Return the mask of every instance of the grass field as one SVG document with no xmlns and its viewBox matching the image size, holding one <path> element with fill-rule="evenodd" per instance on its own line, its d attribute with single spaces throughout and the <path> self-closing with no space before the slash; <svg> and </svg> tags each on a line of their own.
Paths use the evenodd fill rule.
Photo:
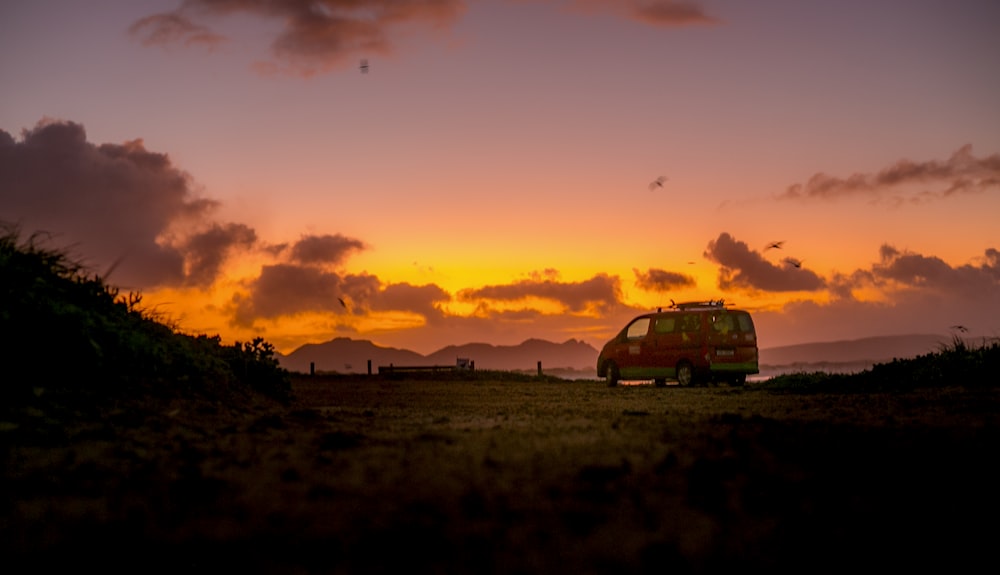
<svg viewBox="0 0 1000 575">
<path fill-rule="evenodd" d="M 295 376 L 291 404 L 241 404 L 162 397 L 87 405 L 46 396 L 0 420 L 3 461 L 0 548 L 10 561 L 47 568 L 91 566 L 114 572 L 384 573 L 704 573 L 748 569 L 830 573 L 859 568 L 894 570 L 931 567 L 966 572 L 983 561 L 993 562 L 1000 500 L 1000 471 L 996 471 L 1000 390 L 953 387 L 889 393 L 796 393 L 759 386 L 686 388 L 631 385 L 609 388 L 598 382 L 545 380 L 449 381 Z"/>
</svg>

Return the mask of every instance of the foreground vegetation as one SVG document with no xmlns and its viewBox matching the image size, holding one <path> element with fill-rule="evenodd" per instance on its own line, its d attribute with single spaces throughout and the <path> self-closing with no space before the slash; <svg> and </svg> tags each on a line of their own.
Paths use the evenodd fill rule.
<svg viewBox="0 0 1000 575">
<path fill-rule="evenodd" d="M 157 321 L 136 295 L 123 296 L 61 255 L 11 234 L 0 239 L 2 345 L 12 361 L 26 361 L 28 374 L 3 378 L 0 411 L 0 550 L 10 563 L 42 571 L 98 569 L 105 573 L 548 573 L 710 573 L 743 571 L 837 573 L 855 569 L 971 572 L 991 563 L 1000 503 L 1000 472 L 992 462 L 1000 444 L 1000 396 L 996 343 L 970 346 L 958 340 L 938 353 L 878 366 L 856 375 L 793 374 L 742 387 L 659 388 L 647 384 L 608 388 L 600 382 L 485 371 L 390 378 L 377 376 L 305 376 L 280 370 L 263 340 L 229 346 L 215 338 L 186 336 Z"/>
<path fill-rule="evenodd" d="M 99 394 L 116 393 L 177 392 L 223 395 L 257 392 L 285 401 L 291 391 L 287 372 L 279 367 L 272 346 L 261 338 L 223 346 L 220 337 L 184 335 L 161 321 L 153 311 L 143 309 L 141 293 L 125 294 L 69 257 L 66 251 L 43 245 L 46 236 L 36 234 L 23 240 L 14 226 L 0 228 L 0 347 L 8 357 L 8 369 L 23 374 L 9 379 L 0 388 L 0 392 L 10 400 L 46 389 L 72 390 Z"/>
<path fill-rule="evenodd" d="M 1000 339 L 985 340 L 978 344 L 971 344 L 959 337 L 954 337 L 949 345 L 943 345 L 938 351 L 911 358 L 895 359 L 891 362 L 875 364 L 872 368 L 855 373 L 846 374 L 818 372 L 803 372 L 777 376 L 762 383 L 763 387 L 776 390 L 877 392 L 884 391 L 904 391 L 925 388 L 960 386 L 968 388 L 1000 387 Z"/>
</svg>

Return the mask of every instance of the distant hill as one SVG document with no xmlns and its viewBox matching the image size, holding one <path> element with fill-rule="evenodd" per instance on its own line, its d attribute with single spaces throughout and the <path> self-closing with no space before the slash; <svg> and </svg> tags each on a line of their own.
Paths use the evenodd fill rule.
<svg viewBox="0 0 1000 575">
<path fill-rule="evenodd" d="M 480 343 L 447 346 L 426 356 L 410 350 L 379 346 L 370 341 L 345 338 L 336 338 L 325 343 L 306 344 L 287 355 L 276 354 L 282 368 L 308 374 L 313 364 L 317 372 L 367 373 L 370 360 L 372 373 L 377 373 L 379 366 L 456 365 L 460 359 L 473 361 L 476 368 L 510 371 L 534 371 L 540 361 L 545 373 L 566 372 L 571 377 L 596 377 L 596 362 L 599 350 L 584 342 L 573 339 L 560 343 L 537 339 L 529 339 L 517 345 L 495 345 Z M 940 350 L 950 340 L 947 336 L 927 334 L 882 336 L 840 341 L 808 343 L 760 349 L 761 377 L 791 371 L 853 372 L 867 369 L 876 363 L 888 362 L 895 358 L 903 359 Z"/>
<path fill-rule="evenodd" d="M 775 365 L 783 365 L 797 363 L 848 362 L 866 361 L 877 362 L 890 361 L 895 358 L 908 358 L 939 350 L 940 346 L 950 341 L 946 336 L 927 334 L 879 336 L 850 340 L 799 344 L 761 349 L 759 353 L 760 364 Z"/>
<path fill-rule="evenodd" d="M 872 368 L 876 363 L 887 363 L 895 359 L 908 359 L 916 356 L 938 351 L 951 340 L 947 336 L 927 334 L 914 334 L 910 335 L 879 336 L 849 340 L 800 344 L 761 349 L 759 353 L 760 374 L 754 379 L 764 379 L 785 373 L 801 372 L 856 373 Z"/>
<path fill-rule="evenodd" d="M 498 346 L 484 343 L 474 343 L 448 346 L 426 356 L 409 350 L 379 346 L 367 340 L 355 340 L 348 338 L 336 338 L 324 343 L 303 345 L 287 355 L 278 355 L 279 363 L 287 370 L 308 373 L 313 363 L 317 372 L 367 373 L 370 360 L 372 373 L 377 373 L 379 366 L 456 365 L 460 359 L 473 361 L 476 368 L 511 371 L 518 370 L 535 370 L 540 360 L 545 370 L 564 368 L 584 370 L 596 370 L 597 349 L 582 341 L 571 339 L 560 344 L 538 339 L 529 339 L 517 345 Z"/>
</svg>

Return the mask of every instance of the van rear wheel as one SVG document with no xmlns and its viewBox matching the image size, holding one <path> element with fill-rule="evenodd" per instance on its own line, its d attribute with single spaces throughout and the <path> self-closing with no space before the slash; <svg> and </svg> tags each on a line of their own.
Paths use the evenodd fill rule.
<svg viewBox="0 0 1000 575">
<path fill-rule="evenodd" d="M 687 362 L 683 362 L 678 365 L 676 371 L 678 382 L 680 386 L 689 386 L 693 384 L 694 378 L 693 366 Z"/>
<path fill-rule="evenodd" d="M 613 362 L 609 362 L 605 370 L 605 380 L 608 387 L 613 387 L 617 386 L 620 378 L 620 374 L 617 367 Z"/>
</svg>

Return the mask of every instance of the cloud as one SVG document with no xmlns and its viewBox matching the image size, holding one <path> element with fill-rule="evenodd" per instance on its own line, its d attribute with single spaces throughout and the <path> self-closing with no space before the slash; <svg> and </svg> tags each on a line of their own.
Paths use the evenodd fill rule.
<svg viewBox="0 0 1000 575">
<path fill-rule="evenodd" d="M 386 286 L 376 296 L 372 304 L 372 309 L 378 311 L 406 311 L 418 314 L 431 321 L 443 318 L 444 314 L 439 304 L 453 300 L 450 294 L 435 284 L 414 285 L 405 282 Z"/>
<path fill-rule="evenodd" d="M 140 138 L 120 144 L 95 144 L 88 142 L 84 127 L 77 123 L 45 119 L 29 130 L 24 130 L 19 141 L 0 130 L 0 219 L 18 226 L 23 233 L 50 233 L 56 246 L 85 254 L 84 263 L 95 268 L 95 274 L 114 270 L 109 282 L 126 287 L 139 286 L 144 288 L 206 283 L 216 276 L 227 253 L 234 247 L 247 247 L 256 240 L 252 229 L 238 224 L 219 224 L 209 220 L 218 203 L 195 195 L 193 179 L 173 164 L 167 155 L 147 150 Z"/>
<path fill-rule="evenodd" d="M 312 236 L 305 236 L 293 245 L 291 249 L 291 257 L 293 261 L 304 264 L 341 264 L 351 252 L 361 250 L 366 247 L 362 241 L 337 234 L 333 235 Z"/>
<path fill-rule="evenodd" d="M 870 275 L 875 282 L 882 281 L 889 282 L 897 288 L 918 288 L 959 297 L 972 297 L 985 292 L 1000 290 L 1000 263 L 997 250 L 991 248 L 985 251 L 982 265 L 976 266 L 969 264 L 953 267 L 939 258 L 908 252 L 902 252 L 889 245 L 883 245 L 880 250 L 880 261 L 873 266 Z"/>
<path fill-rule="evenodd" d="M 649 268 L 645 273 L 637 269 L 633 269 L 636 279 L 636 285 L 643 290 L 655 292 L 664 292 L 679 288 L 696 286 L 696 282 L 694 278 L 684 274 L 653 268 Z"/>
<path fill-rule="evenodd" d="M 569 9 L 579 12 L 590 13 L 610 13 L 649 25 L 660 26 L 683 26 L 713 24 L 719 22 L 716 18 L 709 16 L 702 6 L 702 2 L 670 0 L 555 0 L 560 3 L 568 5 Z M 554 0 L 518 0 L 522 2 L 551 3 Z"/>
<path fill-rule="evenodd" d="M 450 29 L 464 15 L 468 0 L 227 0 L 186 0 L 178 9 L 145 17 L 133 23 L 128 30 L 143 46 L 201 45 L 213 48 L 227 41 L 224 36 L 212 31 L 203 21 L 245 14 L 277 22 L 283 26 L 269 45 L 272 59 L 255 63 L 254 67 L 263 74 L 283 73 L 308 77 L 353 65 L 361 58 L 373 55 L 388 56 L 396 52 L 395 36 L 404 26 L 428 28 L 434 31 Z M 708 15 L 699 2 L 668 0 L 570 0 L 569 6 L 576 10 L 612 13 L 644 24 L 656 26 L 682 26 L 712 24 L 719 21 Z M 562 0 L 532 0 L 549 3 Z"/>
<path fill-rule="evenodd" d="M 923 202 L 959 194 L 980 193 L 991 190 L 1000 190 L 1000 154 L 977 158 L 972 153 L 972 145 L 964 145 L 944 162 L 935 161 L 915 162 L 904 159 L 874 174 L 855 173 L 845 178 L 839 178 L 816 172 L 806 183 L 789 186 L 777 199 L 832 199 L 855 196 L 879 198 L 895 190 L 920 185 L 934 186 L 934 190 L 926 190 L 906 196 L 897 196 L 897 201 Z"/>
<path fill-rule="evenodd" d="M 447 28 L 457 21 L 466 8 L 464 0 L 229 0 L 222 2 L 215 0 L 187 0 L 176 11 L 147 16 L 131 25 L 130 31 L 143 45 L 160 45 L 201 43 L 215 45 L 224 39 L 201 23 L 202 19 L 221 18 L 245 14 L 279 22 L 283 27 L 271 44 L 272 61 L 258 63 L 257 68 L 262 71 L 287 73 L 307 77 L 344 66 L 346 62 L 354 63 L 358 56 L 392 54 L 396 48 L 390 39 L 395 29 L 409 25 L 428 27 L 437 30 Z"/>
<path fill-rule="evenodd" d="M 257 241 L 256 231 L 243 224 L 232 223 L 223 225 L 214 222 L 209 229 L 192 235 L 184 242 L 183 247 L 187 261 L 187 282 L 193 285 L 205 287 L 213 283 L 218 277 L 229 253 L 234 249 L 249 250 Z"/>
<path fill-rule="evenodd" d="M 880 335 L 917 334 L 945 334 L 951 325 L 966 325 L 973 333 L 987 337 L 998 337 L 1000 329 L 1000 251 L 991 247 L 971 263 L 953 266 L 936 257 L 902 251 L 890 245 L 883 245 L 879 251 L 879 258 L 870 268 L 856 270 L 848 274 L 836 274 L 829 283 L 833 298 L 827 303 L 811 301 L 793 301 L 774 311 L 759 312 L 755 317 L 762 344 L 768 346 L 801 343 L 804 333 L 813 341 L 830 341 Z M 865 288 L 874 289 L 881 295 L 877 298 L 864 301 L 854 297 L 854 291 Z"/>
<path fill-rule="evenodd" d="M 826 283 L 820 276 L 807 269 L 789 266 L 777 266 L 764 258 L 759 252 L 750 249 L 745 242 L 735 240 L 730 234 L 723 232 L 714 240 L 710 241 L 704 253 L 705 257 L 719 264 L 718 287 L 723 290 L 734 289 L 760 290 L 774 292 L 801 291 L 815 291 L 824 288 Z"/>
<path fill-rule="evenodd" d="M 262 266 L 260 273 L 257 277 L 247 282 L 247 292 L 233 295 L 230 310 L 233 326 L 252 327 L 257 319 L 273 319 L 308 312 L 331 312 L 340 313 L 343 309 L 338 300 L 345 297 L 354 302 L 368 301 L 379 291 L 380 283 L 377 277 L 366 274 L 341 274 L 314 267 L 281 263 Z"/>
<path fill-rule="evenodd" d="M 508 284 L 493 285 L 459 291 L 458 298 L 465 301 L 483 300 L 513 302 L 536 298 L 559 303 L 573 313 L 579 313 L 591 311 L 601 314 L 617 306 L 621 299 L 620 279 L 603 273 L 596 275 L 590 279 L 579 282 L 563 282 L 554 277 L 550 270 L 544 277 L 538 276 Z"/>
<path fill-rule="evenodd" d="M 706 13 L 699 3 L 693 2 L 665 1 L 637 2 L 633 3 L 633 18 L 644 23 L 661 26 L 684 26 L 702 24 L 713 24 L 719 21 Z"/>
<path fill-rule="evenodd" d="M 185 46 L 198 45 L 203 45 L 209 48 L 213 48 L 225 41 L 224 37 L 214 33 L 204 26 L 196 24 L 179 12 L 173 12 L 154 15 L 142 18 L 134 23 L 129 27 L 129 33 L 140 40 L 144 46 L 152 46 L 156 45 L 165 46 L 180 44 Z"/>
</svg>

